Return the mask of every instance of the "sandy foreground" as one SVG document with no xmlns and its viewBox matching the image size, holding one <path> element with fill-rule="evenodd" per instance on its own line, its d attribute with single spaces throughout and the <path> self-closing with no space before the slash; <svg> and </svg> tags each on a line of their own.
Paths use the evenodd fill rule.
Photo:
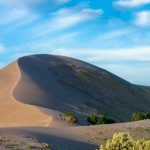
<svg viewBox="0 0 150 150">
<path fill-rule="evenodd" d="M 141 138 L 150 139 L 150 120 L 144 120 L 146 121 L 141 121 L 129 123 L 125 123 L 110 125 L 87 126 L 77 127 L 61 127 L 57 128 L 51 127 L 29 127 L 1 128 L 0 130 L 0 134 L 3 135 L 16 135 L 20 136 L 36 138 L 39 142 L 49 143 L 52 149 L 56 148 L 56 146 L 58 150 L 84 150 L 82 149 L 89 150 L 94 150 L 100 146 L 98 145 L 105 143 L 107 139 L 108 139 L 114 134 L 112 133 L 125 132 L 130 132 L 133 138 L 137 139 Z"/>
</svg>

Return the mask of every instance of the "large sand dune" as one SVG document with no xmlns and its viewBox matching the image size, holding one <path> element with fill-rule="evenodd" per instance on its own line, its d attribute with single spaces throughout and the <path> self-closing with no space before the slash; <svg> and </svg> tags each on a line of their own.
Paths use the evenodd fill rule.
<svg viewBox="0 0 150 150">
<path fill-rule="evenodd" d="M 79 124 L 86 124 L 86 118 L 87 114 L 96 113 L 98 112 L 106 114 L 114 118 L 118 121 L 128 121 L 132 113 L 141 110 L 150 111 L 150 94 L 144 88 L 135 86 L 124 80 L 102 69 L 81 61 L 71 58 L 59 56 L 45 55 L 34 55 L 21 58 L 0 71 L 0 110 L 0 127 L 25 126 L 61 126 L 65 124 L 58 119 L 59 115 L 65 112 L 73 112 L 79 117 Z"/>
<path fill-rule="evenodd" d="M 114 75 L 107 71 L 84 62 L 71 58 L 59 56 L 45 55 L 36 55 L 19 58 L 18 63 L 19 69 L 21 73 L 21 77 L 18 83 L 13 91 L 13 96 L 19 101 L 24 103 L 42 107 L 46 108 L 60 112 L 73 112 L 80 118 L 79 121 L 81 124 L 85 124 L 83 121 L 87 114 L 96 113 L 103 113 L 116 119 L 116 121 L 122 122 L 125 121 L 129 121 L 131 114 L 139 110 L 150 111 L 150 94 L 146 92 L 143 88 L 136 86 Z"/>
<path fill-rule="evenodd" d="M 106 139 L 116 132 L 125 131 L 130 132 L 135 138 L 150 138 L 150 120 L 128 123 L 122 123 L 111 125 L 88 126 L 67 127 L 71 125 L 67 125 L 60 117 L 61 114 L 67 112 L 73 112 L 79 117 L 79 125 L 86 125 L 86 115 L 94 113 L 103 113 L 112 117 L 119 122 L 128 121 L 132 113 L 141 110 L 150 112 L 150 91 L 149 87 L 136 86 L 102 69 L 81 61 L 71 58 L 59 56 L 45 55 L 34 55 L 21 58 L 0 71 L 0 135 L 20 135 L 36 137 L 41 141 L 50 143 L 53 149 L 57 145 L 58 150 L 64 150 L 68 149 L 77 150 L 93 150 L 98 147 L 99 144 L 104 143 Z"/>
</svg>

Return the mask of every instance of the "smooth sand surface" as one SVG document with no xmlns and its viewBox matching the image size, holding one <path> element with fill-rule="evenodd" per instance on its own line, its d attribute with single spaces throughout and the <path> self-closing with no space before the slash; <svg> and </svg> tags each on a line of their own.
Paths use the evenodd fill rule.
<svg viewBox="0 0 150 150">
<path fill-rule="evenodd" d="M 12 95 L 12 92 L 17 83 L 20 78 L 20 74 L 17 63 L 15 61 L 14 63 L 5 68 L 1 70 L 0 71 L 0 91 L 1 89 L 0 96 L 0 127 L 7 127 L 26 126 L 47 126 L 51 123 L 52 119 L 52 117 L 47 115 L 42 111 L 36 107 L 32 106 L 33 105 L 25 104 L 21 103 L 15 99 Z"/>
<path fill-rule="evenodd" d="M 132 137 L 136 139 L 143 138 L 149 139 L 150 137 L 150 126 L 150 120 L 143 120 L 145 121 L 141 121 L 129 123 L 124 123 L 109 125 L 86 126 L 78 127 L 61 127 L 57 128 L 51 127 L 31 127 L 11 128 L 6 128 L 0 129 L 0 133 L 3 135 L 6 134 L 17 135 L 21 135 L 29 137 L 33 137 L 37 138 L 39 142 L 44 142 L 49 143 L 53 150 L 56 144 L 56 146 L 58 150 L 67 150 L 71 149 L 72 150 L 94 150 L 99 147 L 99 145 L 106 142 L 106 139 L 109 139 L 114 133 L 123 132 L 129 132 L 132 136 Z"/>
</svg>

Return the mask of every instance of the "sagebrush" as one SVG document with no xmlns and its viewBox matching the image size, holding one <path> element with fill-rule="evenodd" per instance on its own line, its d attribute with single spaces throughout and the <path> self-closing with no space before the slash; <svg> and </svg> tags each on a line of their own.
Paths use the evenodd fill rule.
<svg viewBox="0 0 150 150">
<path fill-rule="evenodd" d="M 77 117 L 75 116 L 76 115 L 70 112 L 69 112 L 64 114 L 64 118 L 67 122 L 72 123 L 77 123 L 78 121 Z"/>
<path fill-rule="evenodd" d="M 101 145 L 99 150 L 150 150 L 150 140 L 146 140 L 142 139 L 138 140 L 133 140 L 129 133 L 117 133 L 119 134 L 114 134 L 113 137 L 106 142 L 106 145 Z"/>
</svg>

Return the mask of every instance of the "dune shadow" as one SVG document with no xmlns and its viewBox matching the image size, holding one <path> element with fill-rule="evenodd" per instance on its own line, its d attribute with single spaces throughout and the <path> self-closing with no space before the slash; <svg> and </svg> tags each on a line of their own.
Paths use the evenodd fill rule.
<svg viewBox="0 0 150 150">
<path fill-rule="evenodd" d="M 0 134 L 4 134 L 21 135 L 26 137 L 30 137 L 35 138 L 41 143 L 47 143 L 49 144 L 51 149 L 54 150 L 54 149 L 61 150 L 94 150 L 99 147 L 96 144 L 95 145 L 89 142 L 90 143 L 82 141 L 84 140 L 79 141 L 75 140 L 75 137 L 71 137 L 71 136 L 66 137 L 62 135 L 53 135 L 52 127 L 49 132 L 48 128 L 44 129 L 45 128 L 36 128 L 29 127 L 31 128 L 26 127 L 28 128 L 8 128 L 0 129 Z"/>
</svg>

